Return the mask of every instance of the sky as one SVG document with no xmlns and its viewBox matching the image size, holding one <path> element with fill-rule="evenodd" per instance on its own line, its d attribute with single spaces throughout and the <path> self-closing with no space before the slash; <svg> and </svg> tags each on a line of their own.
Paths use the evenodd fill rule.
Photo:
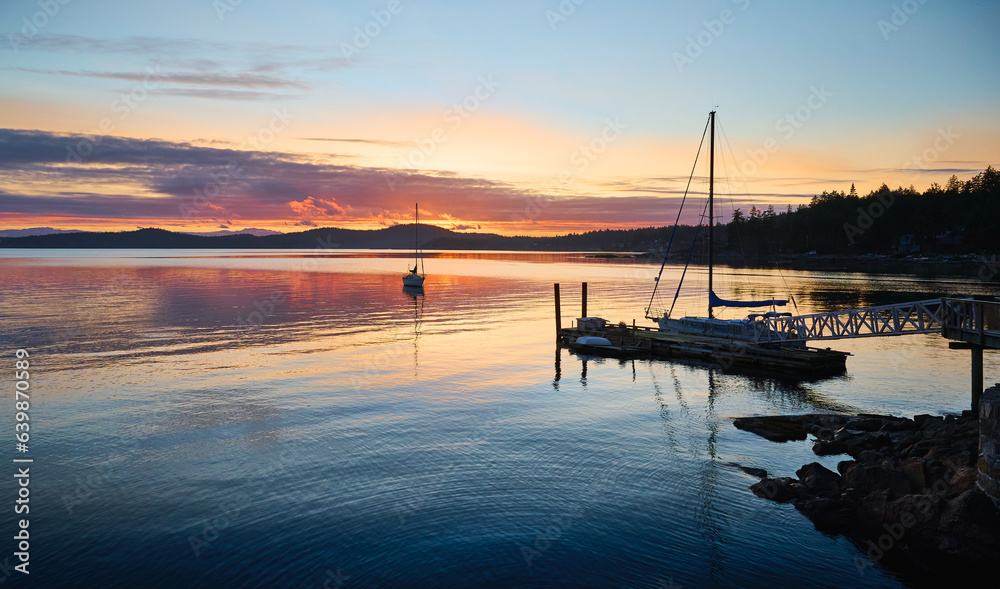
<svg viewBox="0 0 1000 589">
<path fill-rule="evenodd" d="M 421 221 L 457 230 L 536 235 L 672 224 L 692 172 L 692 192 L 705 193 L 706 157 L 695 161 L 711 109 L 717 111 L 717 193 L 728 208 L 796 207 L 823 191 L 856 189 L 861 195 L 886 184 L 923 190 L 954 175 L 964 180 L 1000 161 L 999 1 L 948 0 L 803 2 L 642 0 L 358 1 L 176 0 L 170 3 L 108 0 L 5 0 L 0 6 L 0 230 L 36 227 L 113 231 L 155 226 L 176 231 L 261 228 L 287 232 L 329 226 L 369 229 L 412 221 L 417 202 Z M 698 207 L 689 208 L 681 222 L 697 222 Z"/>
</svg>

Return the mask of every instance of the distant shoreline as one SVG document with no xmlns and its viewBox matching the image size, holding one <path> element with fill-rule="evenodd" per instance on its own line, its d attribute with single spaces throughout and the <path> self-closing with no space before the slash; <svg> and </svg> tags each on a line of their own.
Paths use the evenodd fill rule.
<svg viewBox="0 0 1000 589">
<path fill-rule="evenodd" d="M 163 249 L 207 249 L 310 250 L 314 252 L 350 250 L 413 250 L 412 225 L 399 225 L 380 230 L 354 230 L 334 228 L 321 228 L 295 233 L 260 236 L 241 234 L 222 236 L 200 236 L 151 228 L 125 232 L 81 232 L 0 238 L 0 249 Z M 943 275 L 973 277 L 985 282 L 1000 281 L 1000 256 L 962 253 L 928 255 L 840 254 L 775 254 L 764 259 L 749 257 L 730 251 L 716 252 L 716 263 L 736 268 L 764 268 L 897 274 L 912 274 L 931 277 Z M 653 243 L 615 243 L 613 247 L 601 247 L 602 232 L 556 237 L 509 237 L 492 234 L 466 234 L 426 225 L 427 238 L 420 245 L 425 250 L 460 251 L 495 251 L 557 253 L 582 253 L 597 259 L 660 263 L 664 253 Z M 686 251 L 670 255 L 670 263 L 684 263 L 688 256 Z"/>
</svg>

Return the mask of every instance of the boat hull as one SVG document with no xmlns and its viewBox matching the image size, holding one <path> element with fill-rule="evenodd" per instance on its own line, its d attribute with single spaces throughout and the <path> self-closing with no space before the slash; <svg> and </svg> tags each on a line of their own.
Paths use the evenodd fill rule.
<svg viewBox="0 0 1000 589">
<path fill-rule="evenodd" d="M 702 336 L 727 339 L 745 342 L 758 342 L 757 331 L 768 329 L 766 327 L 750 319 L 736 320 L 711 319 L 700 317 L 686 317 L 679 319 L 660 317 L 657 322 L 660 331 L 671 334 Z M 806 340 L 784 340 L 783 345 L 800 346 L 805 345 Z M 763 337 L 764 341 L 769 341 L 767 337 Z M 767 335 L 763 331 L 762 335 Z"/>
<path fill-rule="evenodd" d="M 413 287 L 419 287 L 423 286 L 425 278 L 422 276 L 415 274 L 411 274 L 403 277 L 403 285 Z"/>
</svg>

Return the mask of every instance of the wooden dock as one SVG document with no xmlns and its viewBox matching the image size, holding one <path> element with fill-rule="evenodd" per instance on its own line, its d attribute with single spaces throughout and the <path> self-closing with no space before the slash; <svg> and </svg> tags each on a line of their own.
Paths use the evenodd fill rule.
<svg viewBox="0 0 1000 589">
<path fill-rule="evenodd" d="M 658 328 L 628 325 L 623 322 L 616 324 L 600 321 L 576 321 L 572 327 L 562 328 L 561 305 L 558 283 L 555 287 L 556 327 L 557 344 L 568 347 L 580 336 L 604 337 L 619 348 L 641 347 L 651 359 L 677 360 L 715 367 L 728 371 L 811 379 L 840 375 L 846 371 L 846 359 L 851 353 L 784 342 L 759 343 L 706 335 L 691 335 L 662 332 Z M 582 292 L 582 317 L 587 318 L 587 288 L 584 282 Z"/>
<path fill-rule="evenodd" d="M 738 372 L 745 371 L 809 378 L 816 378 L 841 374 L 846 371 L 846 359 L 850 353 L 835 350 L 798 345 L 776 344 L 757 344 L 724 338 L 664 333 L 655 328 L 629 326 L 618 324 L 599 329 L 562 328 L 557 331 L 558 342 L 562 345 L 567 345 L 581 336 L 594 336 L 607 338 L 615 346 L 638 346 L 648 351 L 648 357 L 655 359 L 681 360 Z"/>
</svg>

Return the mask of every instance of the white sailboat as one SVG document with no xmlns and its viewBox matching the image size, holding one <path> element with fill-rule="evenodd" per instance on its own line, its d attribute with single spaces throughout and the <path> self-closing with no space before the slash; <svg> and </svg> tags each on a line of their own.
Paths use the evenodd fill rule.
<svg viewBox="0 0 1000 589">
<path fill-rule="evenodd" d="M 677 318 L 671 316 L 687 270 L 687 263 L 669 309 L 654 312 L 653 303 L 670 250 L 669 243 L 646 312 L 646 317 L 656 322 L 661 331 L 681 334 L 696 335 L 746 341 L 756 341 L 761 330 L 767 329 L 758 318 L 791 314 L 777 312 L 773 308 L 786 305 L 789 300 L 773 299 L 754 301 L 735 301 L 722 299 L 715 294 L 713 287 L 714 257 L 714 181 L 715 147 L 715 110 L 709 114 L 710 142 L 709 189 L 707 206 L 708 218 L 708 317 L 697 317 L 689 316 Z M 715 316 L 714 309 L 719 307 L 769 308 L 772 310 L 753 313 L 742 319 L 720 319 Z M 680 218 L 679 209 L 674 231 Z"/>
<path fill-rule="evenodd" d="M 404 287 L 422 287 L 425 279 L 422 253 L 419 246 L 418 227 L 418 217 L 419 213 L 418 204 L 415 204 L 415 260 L 414 265 L 409 274 L 403 277 L 403 283 Z M 418 263 L 419 265 L 419 274 L 418 271 Z"/>
</svg>

